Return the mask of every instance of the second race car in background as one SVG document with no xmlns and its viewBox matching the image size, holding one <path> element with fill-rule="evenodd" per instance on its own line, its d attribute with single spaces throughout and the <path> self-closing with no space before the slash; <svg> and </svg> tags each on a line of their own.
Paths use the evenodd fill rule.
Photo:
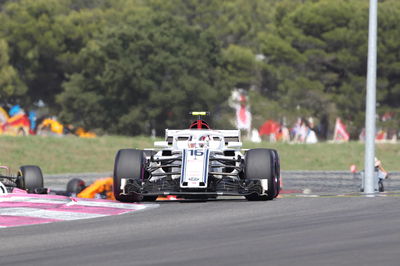
<svg viewBox="0 0 400 266">
<path fill-rule="evenodd" d="M 5 194 L 12 193 L 14 189 L 19 189 L 27 191 L 28 193 L 43 194 L 47 194 L 47 189 L 44 188 L 43 183 L 43 175 L 40 167 L 33 165 L 24 165 L 26 166 L 21 166 L 16 174 L 13 174 L 7 166 L 0 166 L 0 194 Z"/>
</svg>

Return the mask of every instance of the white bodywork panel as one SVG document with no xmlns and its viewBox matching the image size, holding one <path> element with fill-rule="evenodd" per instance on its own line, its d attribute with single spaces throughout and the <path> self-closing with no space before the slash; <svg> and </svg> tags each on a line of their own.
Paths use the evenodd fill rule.
<svg viewBox="0 0 400 266">
<path fill-rule="evenodd" d="M 207 187 L 208 171 L 208 165 L 209 149 L 184 149 L 182 153 L 182 162 L 181 177 L 182 175 L 180 186 L 183 188 L 203 188 Z"/>
<path fill-rule="evenodd" d="M 240 143 L 240 130 L 218 130 L 200 129 L 172 130 L 166 129 L 165 134 L 165 139 L 172 148 L 177 150 L 181 150 L 187 148 L 193 148 L 206 145 L 212 150 L 224 150 L 229 142 L 233 142 Z M 203 137 L 206 140 L 202 140 Z M 240 149 L 242 147 L 236 147 Z M 205 143 L 200 143 L 203 141 Z"/>
<path fill-rule="evenodd" d="M 261 195 L 266 195 L 268 190 L 268 180 L 266 179 L 262 179 L 260 180 L 261 182 L 262 190 L 263 190 Z"/>
<path fill-rule="evenodd" d="M 7 195 L 8 194 L 7 189 L 4 184 L 0 182 L 0 195 Z"/>
<path fill-rule="evenodd" d="M 194 188 L 207 188 L 208 184 L 208 176 L 211 171 L 216 179 L 224 177 L 215 173 L 222 171 L 219 162 L 209 160 L 210 157 L 216 158 L 220 157 L 225 159 L 224 153 L 225 149 L 233 152 L 230 158 L 237 160 L 239 157 L 243 157 L 243 149 L 241 149 L 241 144 L 240 130 L 222 130 L 200 129 L 185 129 L 175 130 L 165 129 L 165 141 L 156 141 L 155 146 L 159 148 L 158 150 L 150 149 L 157 152 L 152 156 L 155 161 L 151 164 L 156 167 L 160 167 L 162 162 L 157 162 L 157 159 L 161 159 L 176 158 L 176 156 L 182 156 L 181 165 L 171 168 L 171 172 L 176 173 L 169 176 L 173 179 L 180 179 L 180 187 L 189 189 Z M 155 174 L 150 180 L 155 181 L 163 178 L 164 169 L 162 167 L 152 172 Z M 238 171 L 235 169 L 228 178 L 237 179 Z M 163 151 L 167 151 L 169 155 L 165 155 Z M 236 167 L 240 164 L 236 162 Z"/>
</svg>

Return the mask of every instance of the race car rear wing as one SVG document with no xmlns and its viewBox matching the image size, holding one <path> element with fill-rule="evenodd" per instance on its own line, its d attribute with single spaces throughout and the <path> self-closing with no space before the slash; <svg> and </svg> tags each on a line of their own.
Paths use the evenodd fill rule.
<svg viewBox="0 0 400 266">
<path fill-rule="evenodd" d="M 223 135 L 225 143 L 226 146 L 229 142 L 241 142 L 241 137 L 240 130 L 213 130 L 211 131 L 217 132 Z M 169 143 L 167 144 L 172 145 L 173 139 L 174 136 L 181 133 L 191 131 L 189 130 L 185 130 L 179 129 L 181 130 L 176 130 L 166 129 L 165 132 L 165 140 Z"/>
</svg>

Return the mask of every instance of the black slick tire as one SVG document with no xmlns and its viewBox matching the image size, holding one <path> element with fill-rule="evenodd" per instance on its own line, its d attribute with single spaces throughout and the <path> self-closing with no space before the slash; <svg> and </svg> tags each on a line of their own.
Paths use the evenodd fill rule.
<svg viewBox="0 0 400 266">
<path fill-rule="evenodd" d="M 267 180 L 268 184 L 268 188 L 266 192 L 266 195 L 262 195 L 255 193 L 245 196 L 247 200 L 254 201 L 262 201 L 271 200 L 277 196 L 279 192 L 278 189 L 279 184 L 276 175 L 275 154 L 273 150 L 260 148 L 261 149 L 252 149 L 246 152 L 245 157 L 245 167 L 244 171 L 245 179 L 255 181 L 259 181 L 261 184 L 261 180 Z"/>
<path fill-rule="evenodd" d="M 276 149 L 271 149 L 274 155 L 273 164 L 274 162 L 274 175 L 276 179 L 276 185 L 277 183 L 276 189 L 276 193 L 275 197 L 277 197 L 279 195 L 281 188 L 280 168 L 280 160 L 279 155 Z"/>
<path fill-rule="evenodd" d="M 85 184 L 84 180 L 83 180 L 79 178 L 73 178 L 68 182 L 66 187 L 66 191 L 68 195 L 76 195 L 78 194 L 86 188 L 86 184 Z"/>
<path fill-rule="evenodd" d="M 37 166 L 33 165 L 24 165 L 26 166 L 21 166 L 18 172 L 17 179 L 17 187 L 21 189 L 28 190 L 28 192 L 33 192 L 37 189 L 43 189 L 44 185 L 43 176 L 41 169 Z"/>
<path fill-rule="evenodd" d="M 131 202 L 140 201 L 144 198 L 139 192 L 132 195 L 121 195 L 122 192 L 121 187 L 121 180 L 124 178 L 129 179 L 139 184 L 143 181 L 144 175 L 144 170 L 145 158 L 143 150 L 129 149 L 122 149 L 117 152 L 115 159 L 113 178 L 113 190 L 114 196 L 118 201 L 127 202 Z"/>
</svg>

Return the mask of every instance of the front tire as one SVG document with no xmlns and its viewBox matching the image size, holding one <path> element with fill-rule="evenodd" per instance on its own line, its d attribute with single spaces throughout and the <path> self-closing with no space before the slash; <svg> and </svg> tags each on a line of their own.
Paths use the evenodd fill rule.
<svg viewBox="0 0 400 266">
<path fill-rule="evenodd" d="M 275 196 L 276 198 L 279 194 L 281 189 L 280 169 L 280 160 L 279 155 L 277 151 L 278 150 L 271 149 L 274 155 L 274 175 L 277 181 L 276 180 L 277 185 L 276 190 L 277 192 Z"/>
<path fill-rule="evenodd" d="M 264 190 L 263 183 L 266 183 L 268 189 L 259 193 L 255 193 L 245 196 L 247 200 L 256 201 L 262 201 L 271 200 L 276 197 L 279 193 L 279 172 L 278 174 L 279 169 L 276 163 L 278 159 L 276 151 L 268 149 L 252 149 L 247 152 L 245 156 L 245 166 L 244 173 L 246 179 L 254 182 L 258 182 L 262 189 Z"/>
<path fill-rule="evenodd" d="M 130 202 L 141 201 L 143 198 L 142 194 L 138 191 L 132 195 L 121 195 L 122 192 L 121 187 L 121 181 L 123 178 L 131 180 L 137 184 L 141 184 L 143 180 L 144 176 L 145 160 L 144 152 L 142 150 L 130 149 L 122 149 L 117 152 L 115 160 L 114 168 L 113 181 L 113 189 L 114 197 L 119 201 L 126 202 Z"/>
</svg>

